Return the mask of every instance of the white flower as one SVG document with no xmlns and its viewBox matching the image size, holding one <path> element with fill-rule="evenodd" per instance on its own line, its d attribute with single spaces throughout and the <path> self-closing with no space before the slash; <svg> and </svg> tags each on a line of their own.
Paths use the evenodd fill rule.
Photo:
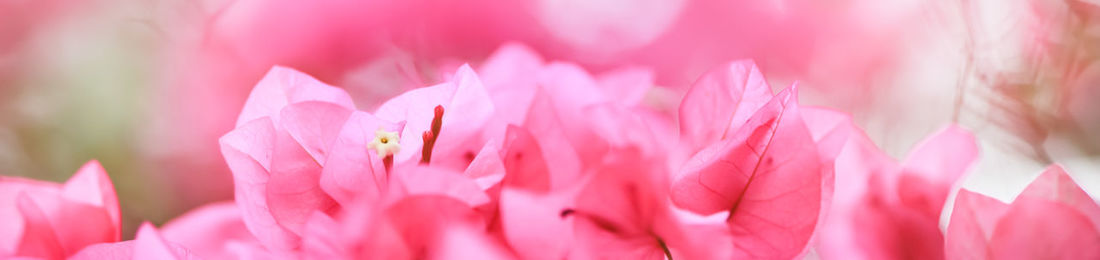
<svg viewBox="0 0 1100 260">
<path fill-rule="evenodd" d="M 400 149 L 398 132 L 392 132 L 379 128 L 375 133 L 375 138 L 367 145 L 369 149 L 375 150 L 378 155 L 383 158 L 398 153 Z"/>
</svg>

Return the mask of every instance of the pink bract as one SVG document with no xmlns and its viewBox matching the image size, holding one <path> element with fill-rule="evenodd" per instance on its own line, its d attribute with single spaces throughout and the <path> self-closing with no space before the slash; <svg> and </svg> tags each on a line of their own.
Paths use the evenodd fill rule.
<svg viewBox="0 0 1100 260">
<path fill-rule="evenodd" d="M 948 259 L 999 259 L 1010 258 L 1033 259 L 1094 259 L 1100 257 L 1100 206 L 1079 187 L 1060 165 L 1051 165 L 1010 204 L 964 189 L 959 192 L 947 231 L 946 255 Z"/>
<path fill-rule="evenodd" d="M 19 256 L 59 259 L 71 256 L 87 246 L 98 243 L 117 242 L 121 237 L 120 214 L 118 200 L 111 181 L 98 161 L 90 161 L 83 166 L 64 184 L 49 183 L 13 177 L 0 177 L 0 257 Z"/>
</svg>

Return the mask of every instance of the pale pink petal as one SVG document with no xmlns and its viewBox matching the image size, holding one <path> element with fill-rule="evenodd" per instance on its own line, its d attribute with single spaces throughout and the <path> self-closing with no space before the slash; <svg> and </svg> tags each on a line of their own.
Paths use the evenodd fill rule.
<svg viewBox="0 0 1100 260">
<path fill-rule="evenodd" d="M 743 125 L 755 112 L 772 98 L 772 91 L 753 61 L 749 60 L 742 60 L 729 63 L 709 71 L 696 81 L 682 100 L 679 110 L 680 134 L 682 140 L 697 150 L 710 143 L 726 138 Z"/>
<path fill-rule="evenodd" d="M 1015 200 L 997 224 L 989 244 L 990 252 L 989 259 L 1100 259 L 1100 233 L 1087 216 L 1070 205 L 1047 200 L 1029 197 L 1022 197 Z"/>
<path fill-rule="evenodd" d="M 279 225 L 298 235 L 302 234 L 302 227 L 310 214 L 317 210 L 326 212 L 337 207 L 336 202 L 323 191 L 320 186 L 321 165 L 310 156 L 303 147 L 284 131 L 278 131 L 275 140 L 276 144 L 271 165 L 271 170 L 266 185 L 264 197 L 267 201 L 267 209 Z"/>
<path fill-rule="evenodd" d="M 235 125 L 239 127 L 253 120 L 263 117 L 270 117 L 277 122 L 279 112 L 285 105 L 307 101 L 321 101 L 333 103 L 351 109 L 355 107 L 349 95 L 343 90 L 323 83 L 301 72 L 285 67 L 275 66 L 258 82 L 246 101 Z"/>
<path fill-rule="evenodd" d="M 235 190 L 235 200 L 240 208 L 244 222 L 250 231 L 267 247 L 273 249 L 291 249 L 296 247 L 299 238 L 293 233 L 278 224 L 269 209 L 267 198 L 267 184 L 269 180 L 269 170 L 271 165 L 276 144 L 276 134 L 274 126 L 269 118 L 264 117 L 250 122 L 241 126 L 222 137 L 220 141 L 222 154 L 233 174 Z"/>
<path fill-rule="evenodd" d="M 318 163 L 323 165 L 329 152 L 339 133 L 350 116 L 353 110 L 334 103 L 308 101 L 289 105 L 282 110 L 280 115 L 282 126 Z"/>
<path fill-rule="evenodd" d="M 351 202 L 359 194 L 364 194 L 376 200 L 384 193 L 384 188 L 389 181 L 382 160 L 377 153 L 368 148 L 368 143 L 375 138 L 375 132 L 380 128 L 389 131 L 400 132 L 402 126 L 383 121 L 368 113 L 357 111 L 352 113 L 340 131 L 339 135 L 332 145 L 331 152 L 324 166 L 320 180 L 321 188 L 338 202 L 345 205 Z"/>
<path fill-rule="evenodd" d="M 995 199 L 962 188 L 957 195 L 945 237 L 945 253 L 947 259 L 988 259 L 988 244 L 998 220 L 1008 209 L 1008 205 Z"/>
<path fill-rule="evenodd" d="M 1033 198 L 1044 199 L 1064 204 L 1076 210 L 1088 218 L 1099 231 L 1100 229 L 1100 207 L 1065 171 L 1061 165 L 1055 164 L 1050 166 L 1037 178 L 1031 182 L 1017 198 Z"/>
</svg>

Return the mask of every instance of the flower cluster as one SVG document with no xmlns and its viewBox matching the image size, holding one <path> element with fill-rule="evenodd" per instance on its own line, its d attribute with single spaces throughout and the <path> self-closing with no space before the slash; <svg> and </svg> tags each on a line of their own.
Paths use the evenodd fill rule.
<svg viewBox="0 0 1100 260">
<path fill-rule="evenodd" d="M 940 213 L 952 189 L 979 155 L 974 137 L 958 126 L 948 126 L 921 144 L 900 164 L 884 154 L 841 112 L 799 104 L 796 84 L 775 93 L 752 61 L 734 61 L 707 72 L 694 83 L 675 109 L 662 109 L 649 70 L 628 68 L 592 75 L 574 64 L 546 61 L 520 46 L 505 46 L 476 70 L 462 65 L 441 84 L 406 91 L 368 112 L 359 109 L 348 93 L 290 68 L 274 67 L 253 89 L 232 130 L 219 139 L 223 156 L 233 174 L 236 201 L 206 205 L 162 226 L 159 231 L 149 223 L 141 226 L 134 240 L 120 242 L 118 201 L 102 167 L 90 162 L 63 186 L 13 178 L 0 179 L 0 256 L 93 259 L 688 259 L 798 258 L 814 252 L 824 258 L 997 258 L 1002 255 L 1041 258 L 1097 258 L 1100 241 L 1100 207 L 1054 165 L 1010 205 L 964 190 L 959 194 L 946 234 L 939 229 Z M 1050 217 L 1059 219 L 1056 228 L 1045 228 Z"/>
</svg>

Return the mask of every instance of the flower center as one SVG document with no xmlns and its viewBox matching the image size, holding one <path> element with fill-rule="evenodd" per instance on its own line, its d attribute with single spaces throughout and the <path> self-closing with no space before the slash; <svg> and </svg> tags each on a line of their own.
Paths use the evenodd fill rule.
<svg viewBox="0 0 1100 260">
<path fill-rule="evenodd" d="M 368 144 L 368 148 L 374 150 L 378 155 L 380 157 L 384 158 L 390 156 L 399 152 L 400 150 L 399 137 L 397 132 L 386 131 L 382 128 L 375 131 L 375 138 Z"/>
</svg>

